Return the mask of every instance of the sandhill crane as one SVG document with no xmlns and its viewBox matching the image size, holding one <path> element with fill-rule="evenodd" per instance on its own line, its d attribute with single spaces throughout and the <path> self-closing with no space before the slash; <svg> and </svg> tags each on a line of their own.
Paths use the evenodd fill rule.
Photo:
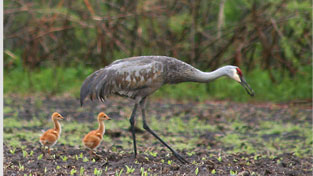
<svg viewBox="0 0 313 176">
<path fill-rule="evenodd" d="M 184 82 L 194 82 L 207 83 L 222 76 L 228 76 L 241 84 L 246 90 L 249 95 L 253 96 L 254 92 L 247 83 L 244 78 L 240 69 L 236 66 L 232 66 L 230 65 L 222 67 L 212 72 L 203 72 L 195 68 L 190 65 L 175 58 L 164 56 L 138 56 L 114 61 L 113 63 L 101 69 L 96 71 L 87 77 L 82 86 L 80 92 L 80 102 L 82 106 L 85 98 L 89 96 L 91 100 L 96 98 L 103 102 L 108 96 L 113 94 L 130 98 L 136 100 L 130 118 L 130 123 L 132 132 L 134 152 L 135 158 L 137 153 L 136 146 L 136 141 L 134 124 L 135 122 L 135 114 L 138 106 L 140 106 L 143 120 L 143 128 L 149 132 L 171 151 L 175 157 L 183 163 L 189 163 L 182 157 L 165 142 L 153 131 L 151 130 L 146 121 L 145 110 L 145 104 L 146 98 L 165 84 L 174 84 Z"/>
<path fill-rule="evenodd" d="M 61 125 L 58 120 L 60 120 L 64 119 L 62 115 L 56 112 L 54 112 L 51 117 L 52 120 L 54 124 L 54 128 L 52 129 L 50 129 L 43 133 L 40 137 L 40 142 L 45 149 L 46 145 L 48 148 L 48 152 L 50 155 L 50 147 L 54 146 L 59 138 L 61 134 Z"/>
<path fill-rule="evenodd" d="M 84 137 L 82 141 L 85 147 L 88 147 L 86 148 L 90 149 L 90 153 L 91 155 L 93 154 L 93 150 L 99 146 L 103 137 L 104 133 L 105 133 L 105 129 L 104 120 L 110 120 L 110 119 L 105 113 L 101 112 L 98 115 L 97 119 L 99 124 L 99 126 L 97 130 L 94 130 L 90 132 Z"/>
</svg>

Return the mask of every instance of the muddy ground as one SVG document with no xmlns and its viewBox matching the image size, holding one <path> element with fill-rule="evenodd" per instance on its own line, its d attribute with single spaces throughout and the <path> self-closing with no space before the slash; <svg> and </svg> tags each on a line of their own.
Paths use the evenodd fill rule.
<svg viewBox="0 0 313 176">
<path fill-rule="evenodd" d="M 241 103 L 222 101 L 207 101 L 203 102 L 156 99 L 150 100 L 147 106 L 147 115 L 152 128 L 166 141 L 191 163 L 182 164 L 163 146 L 151 135 L 143 130 L 141 123 L 141 116 L 137 116 L 137 147 L 138 153 L 137 158 L 133 158 L 132 140 L 128 120 L 133 104 L 130 100 L 118 98 L 112 98 L 103 103 L 95 102 L 87 102 L 81 109 L 78 99 L 67 97 L 25 97 L 5 96 L 4 104 L 4 175 L 143 175 L 312 175 L 312 136 L 311 132 L 312 120 L 312 104 L 303 104 Z M 94 116 L 101 111 L 106 112 L 112 119 L 106 126 L 105 138 L 96 152 L 98 156 L 90 156 L 87 150 L 82 147 L 80 138 L 89 131 L 97 127 Z M 49 155 L 43 152 L 38 141 L 38 136 L 52 125 L 49 119 L 53 111 L 59 111 L 65 118 L 63 124 L 62 136 Z"/>
</svg>

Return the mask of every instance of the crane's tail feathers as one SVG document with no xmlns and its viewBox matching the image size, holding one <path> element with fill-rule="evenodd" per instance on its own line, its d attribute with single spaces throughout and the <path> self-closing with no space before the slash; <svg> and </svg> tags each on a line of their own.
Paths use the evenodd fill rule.
<svg viewBox="0 0 313 176">
<path fill-rule="evenodd" d="M 114 84 L 112 84 L 114 76 L 113 75 L 115 72 L 113 70 L 109 70 L 105 68 L 96 71 L 86 78 L 80 90 L 80 102 L 82 107 L 84 101 L 87 96 L 89 96 L 91 100 L 96 99 L 97 99 L 103 102 L 106 98 L 108 95 L 112 94 L 112 90 L 114 89 Z"/>
<path fill-rule="evenodd" d="M 80 103 L 82 107 L 83 103 L 83 102 L 87 96 L 91 93 L 91 86 L 95 76 L 96 76 L 94 72 L 93 74 L 92 74 L 86 78 L 81 87 L 80 92 Z"/>
</svg>

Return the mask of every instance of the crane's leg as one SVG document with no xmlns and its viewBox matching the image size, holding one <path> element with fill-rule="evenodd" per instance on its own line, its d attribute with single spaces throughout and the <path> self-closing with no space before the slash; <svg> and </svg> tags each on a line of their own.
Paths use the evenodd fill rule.
<svg viewBox="0 0 313 176">
<path fill-rule="evenodd" d="M 140 106 L 142 111 L 143 124 L 143 128 L 153 135 L 156 138 L 171 151 L 172 151 L 173 154 L 180 162 L 185 163 L 190 163 L 186 160 L 173 149 L 165 142 L 153 131 L 150 128 L 146 122 L 145 115 L 145 99 L 147 98 L 145 98 L 140 102 Z"/>
<path fill-rule="evenodd" d="M 131 116 L 129 122 L 130 120 L 132 134 L 133 140 L 134 152 L 134 156 L 136 159 L 137 152 L 136 148 L 136 144 L 135 129 L 135 125 L 134 127 L 135 123 L 135 118 L 136 110 L 138 105 L 137 102 L 134 106 Z"/>
</svg>

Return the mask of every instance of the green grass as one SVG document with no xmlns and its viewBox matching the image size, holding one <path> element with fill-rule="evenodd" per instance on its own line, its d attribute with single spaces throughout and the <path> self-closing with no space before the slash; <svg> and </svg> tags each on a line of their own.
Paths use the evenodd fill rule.
<svg viewBox="0 0 313 176">
<path fill-rule="evenodd" d="M 64 68 L 46 68 L 38 70 L 28 71 L 21 69 L 15 69 L 8 71 L 4 71 L 4 93 L 30 94 L 31 93 L 44 93 L 50 95 L 65 93 L 69 93 L 75 96 L 79 96 L 79 89 L 84 79 L 91 73 L 92 73 L 92 69 L 83 67 L 79 65 L 78 67 Z"/>
<path fill-rule="evenodd" d="M 248 73 L 244 72 L 247 81 L 255 91 L 255 97 L 250 97 L 241 85 L 228 78 L 220 78 L 210 83 L 205 84 L 201 83 L 184 83 L 173 85 L 166 85 L 164 86 L 154 94 L 154 97 L 165 97 L 185 100 L 192 99 L 196 100 L 217 99 L 227 99 L 235 101 L 272 101 L 276 102 L 287 101 L 298 99 L 312 99 L 312 66 L 308 66 L 301 69 L 297 75 L 292 78 L 286 75 L 282 77 L 281 72 L 274 72 L 273 76 L 277 79 L 277 83 L 272 82 L 267 72 L 259 69 L 256 69 Z M 67 93 L 78 98 L 79 95 L 80 87 L 86 77 L 93 72 L 93 69 L 80 66 L 77 67 L 61 68 L 46 68 L 29 72 L 19 68 L 4 71 L 4 94 L 20 94 L 22 95 L 36 93 L 42 93 L 48 95 L 57 95 Z"/>
<path fill-rule="evenodd" d="M 196 117 L 185 120 L 178 116 L 174 116 L 169 119 L 159 120 L 152 116 L 149 120 L 150 127 L 160 134 L 160 137 L 172 145 L 175 149 L 191 151 L 197 147 L 199 141 L 203 140 L 200 134 L 205 134 L 209 132 L 216 134 L 212 142 L 216 143 L 224 147 L 229 148 L 226 152 L 231 153 L 237 152 L 256 153 L 266 153 L 272 155 L 276 155 L 285 152 L 294 152 L 298 157 L 303 157 L 312 152 L 311 146 L 313 142 L 312 139 L 311 126 L 309 123 L 297 124 L 293 124 L 289 122 L 279 121 L 267 121 L 259 120 L 256 126 L 250 126 L 246 123 L 236 118 L 231 122 L 226 121 L 222 124 L 225 130 L 222 135 L 218 128 Z M 38 142 L 40 134 L 42 133 L 40 129 L 47 129 L 53 127 L 49 119 L 44 120 L 34 119 L 30 121 L 21 120 L 16 117 L 4 118 L 4 142 L 13 149 L 21 145 L 21 141 Z M 83 123 L 62 121 L 62 135 L 57 143 L 83 148 L 81 140 L 90 130 L 97 128 L 97 123 Z M 125 130 L 129 127 L 129 123 L 127 119 L 124 120 L 112 121 L 106 121 L 106 128 L 112 130 Z M 132 151 L 132 145 L 130 145 L 132 140 L 131 135 L 128 135 L 119 137 L 119 145 L 127 150 Z M 144 145 L 148 141 L 141 134 L 137 134 L 137 141 L 139 146 Z M 103 141 L 108 147 L 114 143 L 114 139 L 105 134 Z M 295 138 L 286 138 L 287 133 L 298 136 Z M 149 142 L 154 143 L 158 141 L 152 138 Z M 136 125 L 141 128 L 141 121 Z M 111 149 L 114 151 L 114 144 Z M 147 151 L 148 155 L 152 152 Z M 208 150 L 210 149 L 209 145 Z"/>
</svg>

